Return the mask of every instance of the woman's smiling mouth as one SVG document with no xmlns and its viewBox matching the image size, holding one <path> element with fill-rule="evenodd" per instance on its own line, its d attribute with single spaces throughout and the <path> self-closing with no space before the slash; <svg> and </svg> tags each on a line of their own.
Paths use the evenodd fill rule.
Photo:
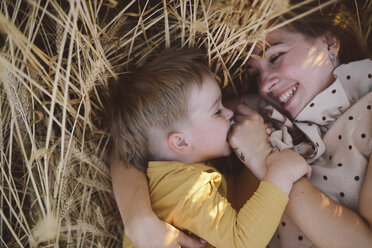
<svg viewBox="0 0 372 248">
<path fill-rule="evenodd" d="M 281 95 L 280 95 L 278 99 L 279 99 L 279 100 L 282 104 L 286 104 L 287 102 L 294 94 L 297 90 L 299 86 L 299 85 L 297 82 L 294 86 Z"/>
</svg>

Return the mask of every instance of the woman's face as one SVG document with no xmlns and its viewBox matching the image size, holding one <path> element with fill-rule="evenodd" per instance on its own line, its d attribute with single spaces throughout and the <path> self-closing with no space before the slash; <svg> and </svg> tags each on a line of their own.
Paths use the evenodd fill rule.
<svg viewBox="0 0 372 248">
<path fill-rule="evenodd" d="M 260 95 L 281 109 L 287 112 L 291 117 L 295 118 L 298 114 L 306 105 L 310 101 L 320 92 L 333 82 L 333 78 L 332 71 L 337 64 L 337 60 L 333 58 L 331 53 L 335 48 L 332 39 L 328 39 L 324 36 L 314 39 L 310 39 L 299 33 L 289 31 L 285 28 L 281 28 L 271 32 L 267 35 L 265 49 L 260 45 L 256 46 L 253 52 L 254 56 L 251 57 L 248 63 L 248 72 L 250 76 L 255 78 L 258 85 Z M 337 48 L 336 55 L 338 51 L 338 43 Z"/>
</svg>

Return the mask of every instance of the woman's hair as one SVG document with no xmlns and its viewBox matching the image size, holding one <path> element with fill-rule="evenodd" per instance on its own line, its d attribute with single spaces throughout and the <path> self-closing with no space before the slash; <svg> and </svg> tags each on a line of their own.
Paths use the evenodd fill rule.
<svg viewBox="0 0 372 248">
<path fill-rule="evenodd" d="M 156 127 L 167 132 L 171 132 L 174 125 L 187 119 L 188 115 L 188 102 L 192 86 L 202 84 L 202 77 L 210 72 L 204 56 L 200 51 L 192 49 L 170 49 L 157 56 L 151 62 L 147 63 L 131 72 L 125 73 L 116 80 L 110 82 L 105 107 L 107 118 L 107 123 L 106 127 L 111 135 L 111 149 L 115 149 L 115 153 L 127 165 L 133 165 L 142 170 L 147 169 L 147 162 L 152 159 L 152 155 L 150 151 L 148 136 L 148 130 L 153 127 Z"/>
<path fill-rule="evenodd" d="M 356 10 L 347 6 L 347 4 L 352 5 L 346 1 L 338 1 L 321 8 L 320 5 L 328 1 L 318 0 L 297 8 L 290 12 L 285 14 L 279 18 L 279 21 L 289 20 L 290 19 L 312 9 L 316 8 L 316 11 L 303 17 L 291 22 L 285 26 L 291 30 L 312 38 L 316 38 L 325 34 L 329 34 L 336 38 L 340 41 L 340 48 L 338 56 L 341 63 L 345 63 L 366 58 L 370 56 L 367 41 L 367 37 L 363 37 L 362 32 L 358 23 Z M 290 0 L 291 4 L 297 4 L 303 1 L 295 0 Z M 360 14 L 363 23 L 362 13 Z M 355 3 L 354 2 L 349 0 L 349 2 Z"/>
</svg>

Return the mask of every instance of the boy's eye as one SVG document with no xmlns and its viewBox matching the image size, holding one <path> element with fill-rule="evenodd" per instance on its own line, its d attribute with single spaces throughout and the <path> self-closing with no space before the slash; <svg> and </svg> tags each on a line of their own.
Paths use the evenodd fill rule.
<svg viewBox="0 0 372 248">
<path fill-rule="evenodd" d="M 216 113 L 215 111 L 215 115 L 220 115 L 222 112 L 221 108 L 220 110 L 219 108 Z"/>
<path fill-rule="evenodd" d="M 284 53 L 285 52 L 281 52 L 279 53 L 278 53 L 274 55 L 270 58 L 269 63 L 271 65 L 275 63 Z"/>
</svg>

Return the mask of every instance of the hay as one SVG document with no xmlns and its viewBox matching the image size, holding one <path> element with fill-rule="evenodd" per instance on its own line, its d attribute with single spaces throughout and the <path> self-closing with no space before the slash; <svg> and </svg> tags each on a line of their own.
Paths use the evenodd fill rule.
<svg viewBox="0 0 372 248">
<path fill-rule="evenodd" d="M 73 0 L 68 1 L 14 0 L 3 0 L 0 4 L 0 49 L 0 227 L 0 246 L 11 247 L 39 246 L 86 247 L 120 247 L 123 226 L 113 198 L 108 167 L 105 162 L 107 154 L 107 134 L 101 130 L 100 112 L 102 105 L 99 87 L 107 86 L 107 80 L 144 62 L 149 55 L 167 46 L 198 47 L 206 50 L 212 70 L 216 72 L 223 86 L 230 85 L 235 91 L 245 79 L 242 73 L 254 45 L 265 37 L 267 30 L 278 27 L 269 25 L 270 20 L 289 10 L 287 1 L 268 0 L 256 1 L 230 0 L 155 1 Z"/>
</svg>

